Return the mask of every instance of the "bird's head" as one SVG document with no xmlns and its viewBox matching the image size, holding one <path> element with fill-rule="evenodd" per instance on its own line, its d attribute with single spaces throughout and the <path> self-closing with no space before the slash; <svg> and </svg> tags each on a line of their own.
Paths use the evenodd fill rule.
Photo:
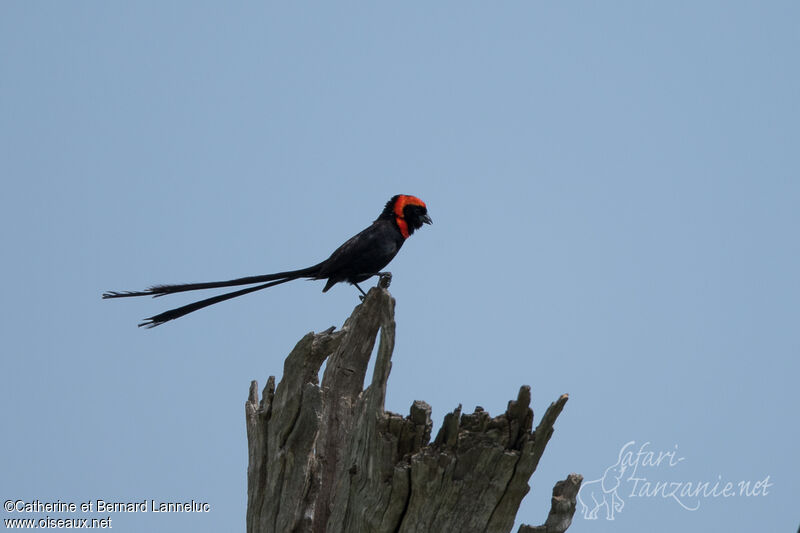
<svg viewBox="0 0 800 533">
<path fill-rule="evenodd" d="M 432 224 L 432 220 L 427 213 L 427 208 L 425 203 L 417 197 L 409 195 L 394 195 L 387 203 L 382 213 L 380 218 L 389 219 L 394 220 L 404 238 L 408 238 L 412 234 L 424 224 Z"/>
</svg>

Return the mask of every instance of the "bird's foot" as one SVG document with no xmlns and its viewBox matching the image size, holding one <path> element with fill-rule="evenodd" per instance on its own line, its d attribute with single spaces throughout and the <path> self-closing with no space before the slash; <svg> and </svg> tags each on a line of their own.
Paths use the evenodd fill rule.
<svg viewBox="0 0 800 533">
<path fill-rule="evenodd" d="M 357 283 L 352 283 L 359 291 L 361 293 L 359 296 L 360 301 L 362 302 L 365 300 L 366 296 L 366 294 Z"/>
<path fill-rule="evenodd" d="M 392 278 L 391 272 L 378 272 L 377 275 L 379 277 L 378 286 L 379 288 L 386 289 L 390 286 Z M 359 291 L 361 293 L 359 296 L 360 301 L 363 302 L 367 295 L 360 286 L 356 283 L 351 282 Z"/>
</svg>

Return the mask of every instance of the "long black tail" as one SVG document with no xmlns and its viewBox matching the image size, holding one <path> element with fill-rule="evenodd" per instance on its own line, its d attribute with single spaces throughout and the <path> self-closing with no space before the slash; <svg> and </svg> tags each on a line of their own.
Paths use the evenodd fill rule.
<svg viewBox="0 0 800 533">
<path fill-rule="evenodd" d="M 272 274 L 246 277 L 225 281 L 183 284 L 161 285 L 154 286 L 142 291 L 125 291 L 121 292 L 113 291 L 103 293 L 102 298 L 106 299 L 139 296 L 150 296 L 157 297 L 180 292 L 262 283 L 261 284 L 236 291 L 201 300 L 145 319 L 137 326 L 151 328 L 211 305 L 233 298 L 300 278 L 313 278 L 319 273 L 322 263 L 303 269 Z"/>
<path fill-rule="evenodd" d="M 254 284 L 277 280 L 283 280 L 287 281 L 307 277 L 313 278 L 320 270 L 322 263 L 307 268 L 271 274 L 245 277 L 226 281 L 180 284 L 158 285 L 149 288 L 143 291 L 110 291 L 102 294 L 102 299 L 142 296 L 150 296 L 157 297 L 169 294 L 188 291 Z"/>
<path fill-rule="evenodd" d="M 208 306 L 236 297 L 293 280 L 298 278 L 285 278 L 267 283 L 212 297 L 170 310 L 146 319 L 137 326 L 141 327 L 152 328 L 190 313 Z"/>
</svg>

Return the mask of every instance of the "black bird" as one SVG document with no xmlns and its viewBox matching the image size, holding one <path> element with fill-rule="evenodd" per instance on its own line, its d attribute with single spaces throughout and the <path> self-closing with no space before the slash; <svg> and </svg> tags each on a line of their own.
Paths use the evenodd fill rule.
<svg viewBox="0 0 800 533">
<path fill-rule="evenodd" d="M 167 285 L 157 285 L 142 291 L 107 292 L 102 295 L 103 299 L 151 295 L 155 297 L 181 292 L 244 285 L 257 285 L 195 302 L 145 319 L 139 326 L 151 328 L 203 308 L 229 299 L 300 278 L 315 279 L 327 279 L 323 292 L 327 291 L 336 283 L 347 282 L 353 285 L 365 296 L 358 283 L 376 275 L 393 259 L 407 238 L 424 224 L 432 224 L 425 203 L 417 197 L 406 195 L 396 195 L 389 200 L 378 218 L 368 227 L 341 245 L 325 261 L 303 269 L 235 279 L 226 281 Z"/>
</svg>

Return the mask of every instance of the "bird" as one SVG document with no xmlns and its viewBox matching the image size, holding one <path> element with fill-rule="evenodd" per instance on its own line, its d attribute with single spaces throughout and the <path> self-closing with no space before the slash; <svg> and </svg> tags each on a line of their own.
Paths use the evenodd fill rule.
<svg viewBox="0 0 800 533">
<path fill-rule="evenodd" d="M 374 276 L 392 275 L 381 271 L 396 255 L 406 240 L 424 224 L 432 224 L 432 220 L 428 214 L 426 204 L 416 196 L 400 194 L 392 197 L 372 224 L 340 245 L 327 259 L 310 267 L 264 275 L 251 276 L 224 281 L 160 285 L 156 285 L 141 291 L 110 291 L 102 294 L 102 299 L 109 299 L 142 296 L 158 297 L 179 292 L 247 285 L 254 286 L 205 299 L 146 318 L 137 326 L 152 328 L 214 304 L 296 279 L 327 280 L 322 292 L 326 292 L 337 283 L 346 282 L 356 287 L 361 293 L 361 300 L 367 296 L 358 284 Z"/>
</svg>

